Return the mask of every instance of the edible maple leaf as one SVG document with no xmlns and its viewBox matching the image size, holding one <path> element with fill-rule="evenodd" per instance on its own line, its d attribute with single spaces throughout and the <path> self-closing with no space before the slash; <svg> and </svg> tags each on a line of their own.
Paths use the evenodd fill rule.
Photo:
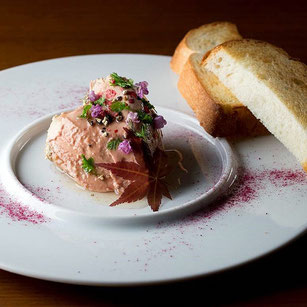
<svg viewBox="0 0 307 307">
<path fill-rule="evenodd" d="M 115 175 L 131 182 L 125 189 L 118 199 L 111 204 L 111 207 L 125 202 L 130 203 L 142 199 L 147 195 L 148 204 L 153 211 L 158 211 L 163 196 L 172 199 L 166 184 L 163 181 L 170 170 L 168 163 L 168 158 L 165 152 L 157 147 L 152 157 L 148 157 L 144 152 L 143 144 L 142 143 L 132 137 L 130 140 L 134 151 L 137 163 L 122 161 L 115 163 L 97 163 L 96 166 L 105 168 L 110 171 Z M 141 152 L 143 153 L 143 157 L 141 157 Z"/>
</svg>

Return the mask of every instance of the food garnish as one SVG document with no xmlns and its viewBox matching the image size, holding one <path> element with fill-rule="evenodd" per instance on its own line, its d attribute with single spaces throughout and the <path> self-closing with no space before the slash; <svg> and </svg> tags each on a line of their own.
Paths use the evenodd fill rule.
<svg viewBox="0 0 307 307">
<path fill-rule="evenodd" d="M 110 81 L 110 85 L 113 86 L 117 86 L 115 85 L 125 88 L 129 88 L 133 86 L 133 81 L 132 79 L 128 79 L 124 77 L 119 76 L 117 73 L 113 73 L 111 74 L 112 80 Z"/>
<path fill-rule="evenodd" d="M 164 179 L 165 179 L 172 169 L 169 163 L 167 154 L 163 150 L 157 147 L 152 157 L 146 148 L 145 142 L 133 134 L 132 130 L 128 132 L 129 143 L 131 148 L 134 152 L 137 163 L 133 162 L 120 161 L 115 163 L 96 163 L 96 166 L 104 168 L 110 171 L 115 175 L 131 182 L 125 189 L 118 199 L 111 204 L 112 207 L 122 203 L 130 203 L 147 197 L 148 204 L 153 211 L 158 211 L 163 196 L 172 199 L 166 183 Z"/>
<path fill-rule="evenodd" d="M 92 105 L 90 104 L 86 105 L 84 105 L 82 114 L 79 116 L 82 118 L 87 118 L 88 114 L 87 115 L 88 111 L 92 108 Z"/>
<path fill-rule="evenodd" d="M 91 157 L 87 159 L 86 159 L 85 155 L 82 154 L 81 156 L 82 158 L 82 168 L 88 173 L 95 173 L 95 166 L 94 159 Z"/>
<path fill-rule="evenodd" d="M 117 149 L 119 145 L 122 141 L 122 139 L 121 141 L 118 137 L 117 139 L 113 139 L 107 143 L 107 148 L 110 150 L 117 150 Z"/>
</svg>

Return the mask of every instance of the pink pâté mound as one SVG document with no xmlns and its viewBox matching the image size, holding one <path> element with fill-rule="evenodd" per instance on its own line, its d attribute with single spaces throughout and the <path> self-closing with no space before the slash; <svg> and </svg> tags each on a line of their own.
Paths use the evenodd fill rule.
<svg viewBox="0 0 307 307">
<path fill-rule="evenodd" d="M 167 123 L 163 116 L 158 114 L 155 108 L 145 96 L 149 93 L 148 83 L 144 81 L 135 83 L 132 79 L 120 76 L 115 72 L 104 78 L 99 78 L 90 82 L 90 86 L 83 99 L 83 105 L 70 112 L 66 112 L 54 117 L 50 126 L 46 142 L 46 157 L 55 164 L 75 181 L 79 185 L 90 191 L 103 193 L 113 191 L 119 195 L 119 199 L 111 204 L 113 206 L 121 203 L 132 202 L 147 197 L 148 203 L 153 211 L 158 211 L 163 196 L 171 198 L 169 191 L 164 179 L 171 170 L 162 142 L 162 129 Z"/>
</svg>

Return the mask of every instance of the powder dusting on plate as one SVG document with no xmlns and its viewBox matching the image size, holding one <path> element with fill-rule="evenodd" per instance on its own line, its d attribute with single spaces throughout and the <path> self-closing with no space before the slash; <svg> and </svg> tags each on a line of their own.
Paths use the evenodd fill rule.
<svg viewBox="0 0 307 307">
<path fill-rule="evenodd" d="M 22 222 L 27 222 L 33 224 L 39 224 L 46 223 L 48 220 L 43 214 L 35 211 L 29 208 L 25 205 L 11 198 L 8 194 L 3 188 L 4 187 L 0 186 L 0 215 L 3 215 L 10 218 L 12 221 L 17 222 L 15 221 Z"/>
<path fill-rule="evenodd" d="M 307 177 L 305 172 L 299 169 L 295 170 L 289 169 L 278 169 L 256 170 L 250 170 L 242 168 L 238 170 L 238 178 L 228 193 L 219 199 L 215 201 L 208 207 L 184 218 L 183 221 L 183 226 L 186 226 L 187 224 L 202 223 L 207 221 L 214 217 L 217 217 L 221 214 L 227 212 L 230 208 L 246 206 L 257 200 L 260 195 L 266 192 L 267 186 L 273 186 L 280 189 L 292 186 L 296 188 L 307 184 Z"/>
</svg>

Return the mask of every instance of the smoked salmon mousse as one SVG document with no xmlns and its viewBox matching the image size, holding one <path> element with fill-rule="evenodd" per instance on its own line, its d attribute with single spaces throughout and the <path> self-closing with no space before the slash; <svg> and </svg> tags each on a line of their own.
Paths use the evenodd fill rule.
<svg viewBox="0 0 307 307">
<path fill-rule="evenodd" d="M 45 151 L 46 157 L 80 186 L 88 190 L 96 192 L 106 192 L 113 191 L 117 194 L 122 195 L 128 187 L 140 177 L 141 171 L 145 174 L 143 180 L 150 182 L 150 170 L 155 155 L 163 156 L 162 134 L 161 130 L 167 123 L 163 116 L 158 115 L 154 107 L 145 96 L 149 93 L 148 83 L 144 81 L 136 83 L 131 79 L 119 76 L 116 72 L 104 78 L 99 78 L 90 82 L 89 89 L 82 101 L 84 103 L 74 110 L 54 116 L 48 130 Z M 109 166 L 117 164 L 128 169 L 132 167 L 138 170 L 139 176 L 116 171 Z M 142 191 L 146 197 L 145 189 L 149 189 L 150 183 Z"/>
</svg>

